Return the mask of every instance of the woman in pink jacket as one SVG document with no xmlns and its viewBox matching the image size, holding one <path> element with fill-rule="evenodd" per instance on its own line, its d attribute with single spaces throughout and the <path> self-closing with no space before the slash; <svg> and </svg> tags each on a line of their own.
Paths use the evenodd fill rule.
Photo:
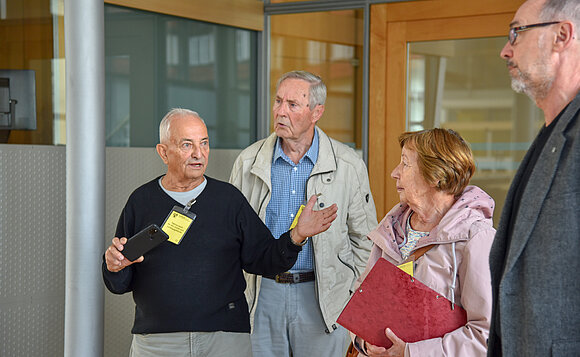
<svg viewBox="0 0 580 357">
<path fill-rule="evenodd" d="M 390 175 L 395 179 L 400 202 L 386 215 L 377 228 L 368 234 L 374 245 L 365 272 L 359 279 L 359 284 L 381 256 L 397 266 L 414 258 L 414 276 L 423 283 L 465 309 L 467 313 L 467 324 L 440 337 L 411 343 L 404 342 L 387 327 L 385 333 L 394 344 L 388 349 L 372 345 L 356 336 L 354 344 L 359 351 L 369 356 L 485 356 L 490 323 L 491 307 L 491 288 L 488 258 L 495 231 L 492 225 L 494 202 L 492 198 L 477 186 L 467 186 L 475 170 L 475 166 L 471 150 L 466 142 L 454 130 L 436 129 L 404 133 L 398 138 L 402 149 L 401 161 Z"/>
</svg>

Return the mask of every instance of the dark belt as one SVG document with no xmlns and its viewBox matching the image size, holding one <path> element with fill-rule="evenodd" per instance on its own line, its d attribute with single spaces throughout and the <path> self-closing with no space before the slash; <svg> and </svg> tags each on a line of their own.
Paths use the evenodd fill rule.
<svg viewBox="0 0 580 357">
<path fill-rule="evenodd" d="M 315 275 L 313 271 L 312 272 L 308 272 L 294 273 L 286 272 L 273 276 L 263 276 L 266 278 L 274 280 L 278 283 L 298 283 L 311 281 L 315 281 Z"/>
</svg>

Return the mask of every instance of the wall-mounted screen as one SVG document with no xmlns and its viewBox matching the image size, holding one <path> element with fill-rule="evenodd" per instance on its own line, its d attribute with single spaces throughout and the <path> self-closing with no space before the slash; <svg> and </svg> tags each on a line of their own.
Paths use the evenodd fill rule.
<svg viewBox="0 0 580 357">
<path fill-rule="evenodd" d="M 32 70 L 0 70 L 0 130 L 11 130 L 15 129 L 26 130 L 36 130 L 36 115 L 35 72 Z"/>
</svg>

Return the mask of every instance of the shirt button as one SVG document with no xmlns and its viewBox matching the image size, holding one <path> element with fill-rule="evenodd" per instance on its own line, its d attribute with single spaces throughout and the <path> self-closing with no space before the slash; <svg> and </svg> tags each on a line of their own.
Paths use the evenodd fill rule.
<svg viewBox="0 0 580 357">
<path fill-rule="evenodd" d="M 294 167 L 293 170 L 296 171 L 297 171 L 297 167 Z"/>
<path fill-rule="evenodd" d="M 294 194 L 297 192 L 294 190 L 292 190 L 291 193 Z"/>
<path fill-rule="evenodd" d="M 290 214 L 290 217 L 294 217 L 294 214 Z"/>
</svg>

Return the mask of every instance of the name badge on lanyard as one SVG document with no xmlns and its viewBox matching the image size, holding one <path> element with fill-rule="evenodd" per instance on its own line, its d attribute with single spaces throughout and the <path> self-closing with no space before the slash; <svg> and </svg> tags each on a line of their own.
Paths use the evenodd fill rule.
<svg viewBox="0 0 580 357">
<path fill-rule="evenodd" d="M 197 200 L 193 199 L 187 203 L 185 207 L 174 206 L 166 218 L 161 228 L 169 237 L 168 241 L 178 245 L 181 241 L 189 229 L 196 218 L 196 214 L 189 211 L 191 207 Z"/>
</svg>

